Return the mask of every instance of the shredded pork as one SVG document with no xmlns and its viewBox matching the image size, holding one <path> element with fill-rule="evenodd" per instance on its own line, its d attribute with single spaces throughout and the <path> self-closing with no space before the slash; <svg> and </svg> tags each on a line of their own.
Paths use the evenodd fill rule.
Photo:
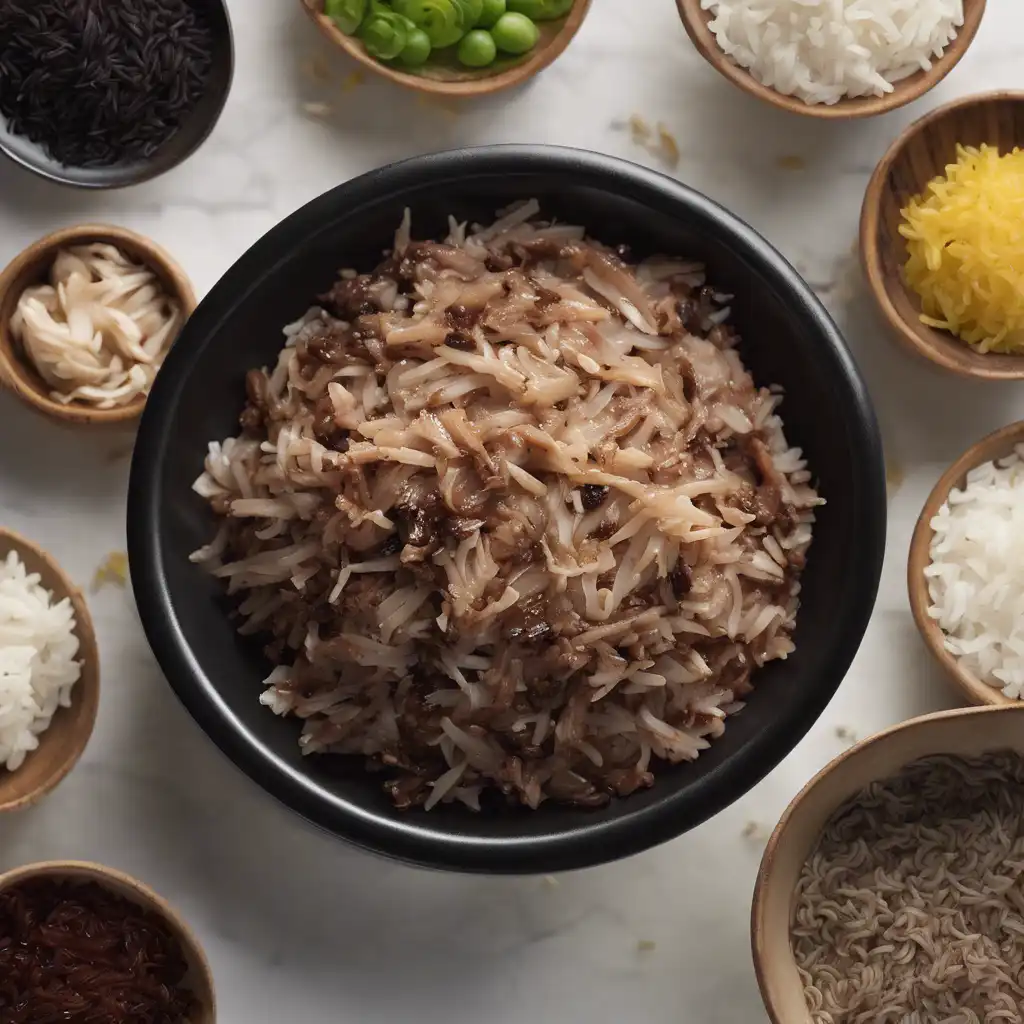
<svg viewBox="0 0 1024 1024">
<path fill-rule="evenodd" d="M 793 651 L 791 635 L 817 498 L 799 450 L 788 448 L 776 410 L 780 395 L 755 386 L 738 355 L 726 297 L 713 291 L 698 264 L 660 257 L 632 265 L 628 252 L 589 241 L 582 228 L 540 221 L 534 201 L 509 209 L 489 228 L 452 222 L 445 241 L 412 241 L 408 214 L 385 261 L 369 275 L 347 270 L 319 305 L 286 330 L 287 342 L 274 369 L 250 371 L 239 436 L 212 445 L 196 487 L 222 521 L 214 541 L 193 555 L 238 595 L 241 632 L 263 635 L 273 668 L 261 700 L 276 713 L 303 719 L 302 750 L 360 755 L 387 769 L 385 785 L 400 808 L 457 800 L 475 809 L 488 793 L 536 808 L 546 799 L 594 807 L 652 784 L 659 764 L 692 760 L 716 738 L 749 689 L 754 668 Z"/>
</svg>

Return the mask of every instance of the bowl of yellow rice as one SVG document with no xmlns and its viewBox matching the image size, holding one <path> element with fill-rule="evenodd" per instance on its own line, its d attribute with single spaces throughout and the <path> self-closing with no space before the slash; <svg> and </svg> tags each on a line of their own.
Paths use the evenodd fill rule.
<svg viewBox="0 0 1024 1024">
<path fill-rule="evenodd" d="M 862 261 L 873 297 L 895 334 L 917 352 L 945 369 L 968 376 L 991 380 L 1024 379 L 1024 92 L 996 92 L 968 97 L 935 110 L 910 126 L 889 149 L 872 176 L 862 210 L 860 240 Z"/>
</svg>

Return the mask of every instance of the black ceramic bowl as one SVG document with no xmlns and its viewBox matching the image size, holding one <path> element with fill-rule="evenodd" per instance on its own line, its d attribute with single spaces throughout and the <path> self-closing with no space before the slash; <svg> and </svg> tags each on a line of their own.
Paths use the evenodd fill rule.
<svg viewBox="0 0 1024 1024">
<path fill-rule="evenodd" d="M 59 184 L 93 190 L 115 189 L 140 184 L 162 175 L 180 164 L 193 154 L 212 132 L 222 112 L 230 90 L 234 68 L 233 34 L 225 0 L 196 0 L 198 9 L 208 20 L 212 32 L 214 45 L 212 65 L 204 94 L 197 106 L 188 114 L 178 131 L 149 158 L 101 167 L 76 167 L 60 164 L 29 139 L 11 132 L 0 116 L 0 151 L 15 163 L 44 178 Z"/>
<path fill-rule="evenodd" d="M 165 673 L 186 707 L 225 753 L 260 785 L 309 820 L 361 847 L 421 865 L 468 871 L 545 872 L 582 867 L 629 855 L 688 831 L 744 794 L 792 749 L 824 709 L 855 656 L 872 609 L 883 555 L 886 513 L 881 445 L 870 401 L 842 337 L 806 284 L 768 243 L 721 207 L 669 178 L 616 159 L 553 147 L 497 147 L 421 157 L 365 175 L 322 196 L 285 220 L 242 257 L 200 306 L 166 361 L 145 409 L 132 466 L 128 520 L 132 580 L 144 626 Z M 485 221 L 509 201 L 536 196 L 546 214 L 583 225 L 608 244 L 627 243 L 640 255 L 656 251 L 704 259 L 715 287 L 734 294 L 734 320 L 746 340 L 743 355 L 758 381 L 785 386 L 783 413 L 790 442 L 804 449 L 828 503 L 820 515 L 806 571 L 794 656 L 763 669 L 747 707 L 730 721 L 724 736 L 692 764 L 661 768 L 654 788 L 595 811 L 551 807 L 478 814 L 453 806 L 403 813 L 393 811 L 380 783 L 357 759 L 301 757 L 298 722 L 274 717 L 258 700 L 267 668 L 257 644 L 238 638 L 227 615 L 220 585 L 188 561 L 188 554 L 211 538 L 215 525 L 205 503 L 189 490 L 201 469 L 208 441 L 235 434 L 247 369 L 273 362 L 282 344 L 281 326 L 299 317 L 345 265 L 370 269 L 389 245 L 404 208 L 411 208 L 417 237 L 445 234 L 447 216 Z"/>
</svg>

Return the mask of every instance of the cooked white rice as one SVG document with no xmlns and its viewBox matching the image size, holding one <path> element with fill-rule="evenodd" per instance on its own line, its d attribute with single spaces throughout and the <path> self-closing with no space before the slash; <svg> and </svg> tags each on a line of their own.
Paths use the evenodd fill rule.
<svg viewBox="0 0 1024 1024">
<path fill-rule="evenodd" d="M 0 763 L 9 771 L 17 770 L 30 752 L 38 747 L 39 737 L 49 726 L 58 708 L 70 706 L 71 692 L 80 675 L 80 665 L 76 658 L 79 644 L 75 631 L 75 621 L 70 601 L 66 598 L 54 604 L 52 594 L 43 587 L 37 574 L 29 574 L 17 554 L 12 551 L 0 565 Z"/>
<path fill-rule="evenodd" d="M 797 96 L 809 104 L 833 104 L 846 97 L 881 96 L 893 92 L 894 83 L 930 66 L 956 36 L 964 21 L 963 0 L 702 0 L 702 8 L 714 14 L 710 27 L 723 51 L 763 84 L 783 94 Z"/>
<path fill-rule="evenodd" d="M 930 549 L 931 563 L 925 570 L 931 604 L 928 612 L 945 633 L 945 646 L 969 672 L 1014 700 L 1024 695 L 1024 460 L 1024 445 L 1020 445 L 1011 457 L 984 464 L 969 472 L 963 490 L 954 489 L 930 524 L 934 534 Z"/>
<path fill-rule="evenodd" d="M 408 220 L 399 229 L 393 253 L 371 275 L 347 271 L 319 308 L 285 331 L 287 342 L 274 369 L 249 373 L 241 436 L 213 443 L 197 488 L 223 519 L 217 539 L 195 555 L 239 597 L 242 632 L 268 634 L 272 671 L 262 701 L 275 712 L 303 719 L 302 750 L 363 755 L 392 770 L 389 790 L 400 807 L 457 799 L 475 808 L 487 789 L 534 808 L 547 798 L 592 807 L 652 784 L 659 763 L 692 760 L 722 732 L 761 664 L 790 654 L 801 572 L 818 498 L 800 452 L 788 446 L 777 410 L 780 394 L 756 386 L 741 362 L 727 304 L 696 263 L 659 257 L 633 265 L 626 254 L 585 238 L 582 227 L 533 221 L 538 205 L 518 205 L 488 228 L 453 223 L 444 243 L 411 241 Z"/>
</svg>

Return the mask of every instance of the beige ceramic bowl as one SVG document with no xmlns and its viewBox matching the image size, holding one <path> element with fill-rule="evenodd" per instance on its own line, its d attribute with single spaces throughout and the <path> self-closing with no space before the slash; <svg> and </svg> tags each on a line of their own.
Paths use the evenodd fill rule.
<svg viewBox="0 0 1024 1024">
<path fill-rule="evenodd" d="M 93 863 L 70 861 L 54 861 L 28 865 L 0 874 L 0 890 L 28 881 L 43 878 L 53 878 L 96 883 L 111 892 L 128 900 L 159 918 L 180 944 L 189 967 L 186 982 L 193 991 L 199 1004 L 199 1014 L 183 1024 L 216 1024 L 216 1008 L 212 973 L 207 958 L 194 934 L 170 904 L 140 882 L 114 869 Z"/>
<path fill-rule="evenodd" d="M 59 421 L 76 425 L 106 425 L 131 421 L 141 416 L 146 398 L 140 397 L 125 405 L 111 409 L 99 409 L 81 402 L 64 404 L 51 398 L 49 389 L 29 362 L 10 329 L 10 322 L 22 294 L 27 287 L 43 283 L 47 278 L 57 251 L 65 247 L 99 242 L 114 245 L 130 258 L 151 268 L 172 297 L 176 299 L 187 318 L 195 310 L 196 300 L 193 288 L 187 276 L 169 254 L 149 239 L 123 228 L 107 225 L 86 224 L 63 229 L 41 239 L 19 254 L 0 275 L 0 381 L 31 407 Z"/>
<path fill-rule="evenodd" d="M 899 108 L 923 96 L 949 74 L 968 50 L 976 35 L 986 8 L 986 0 L 964 0 L 964 24 L 957 36 L 928 70 L 922 70 L 895 84 L 894 91 L 881 97 L 844 98 L 835 104 L 808 104 L 797 97 L 785 95 L 761 83 L 748 71 L 731 60 L 720 47 L 709 26 L 713 18 L 712 11 L 703 9 L 701 0 L 675 0 L 684 27 L 701 56 L 721 74 L 746 92 L 782 110 L 819 119 L 838 120 L 870 117 Z"/>
<path fill-rule="evenodd" d="M 500 70 L 484 69 L 476 70 L 455 66 L 429 64 L 414 71 L 381 62 L 369 55 L 360 39 L 344 34 L 324 12 L 324 0 L 299 0 L 304 10 L 328 40 L 371 71 L 396 83 L 426 94 L 459 98 L 487 95 L 523 84 L 548 66 L 563 53 L 577 33 L 590 9 L 592 0 L 576 0 L 568 15 L 555 21 L 538 23 L 540 38 L 535 48 L 522 59 L 504 63 Z"/>
<path fill-rule="evenodd" d="M 81 592 L 51 556 L 36 544 L 10 531 L 0 528 L 0 561 L 5 560 L 11 551 L 15 551 L 30 573 L 39 573 L 43 587 L 51 591 L 55 602 L 68 597 L 74 610 L 79 647 L 78 657 L 82 664 L 81 676 L 72 690 L 71 707 L 59 709 L 47 730 L 41 735 L 39 747 L 29 755 L 17 771 L 9 772 L 0 764 L 0 815 L 32 806 L 52 790 L 72 769 L 85 749 L 93 730 L 98 708 L 100 688 L 99 654 L 91 615 Z"/>
<path fill-rule="evenodd" d="M 945 648 L 943 631 L 928 614 L 930 600 L 924 571 L 930 563 L 930 549 L 933 537 L 931 522 L 954 488 L 962 488 L 969 471 L 984 463 L 1000 459 L 1012 454 L 1016 446 L 1024 443 L 1024 420 L 1000 429 L 976 443 L 951 466 L 935 485 L 920 515 L 911 542 L 907 576 L 909 597 L 914 620 L 932 655 L 956 684 L 970 703 L 978 705 L 1017 706 L 1021 703 L 1007 697 L 997 688 L 986 683 L 961 666 L 960 661 Z"/>
<path fill-rule="evenodd" d="M 913 719 L 859 743 L 825 767 L 790 804 L 768 843 L 756 882 L 752 916 L 753 959 L 761 992 L 772 1024 L 811 1024 L 789 939 L 790 916 L 795 888 L 801 869 L 829 819 L 842 803 L 872 782 L 887 778 L 918 758 L 940 754 L 975 756 L 1001 749 L 1012 749 L 1024 754 L 1024 705 L 1004 708 L 978 708 L 944 712 Z"/>
</svg>

